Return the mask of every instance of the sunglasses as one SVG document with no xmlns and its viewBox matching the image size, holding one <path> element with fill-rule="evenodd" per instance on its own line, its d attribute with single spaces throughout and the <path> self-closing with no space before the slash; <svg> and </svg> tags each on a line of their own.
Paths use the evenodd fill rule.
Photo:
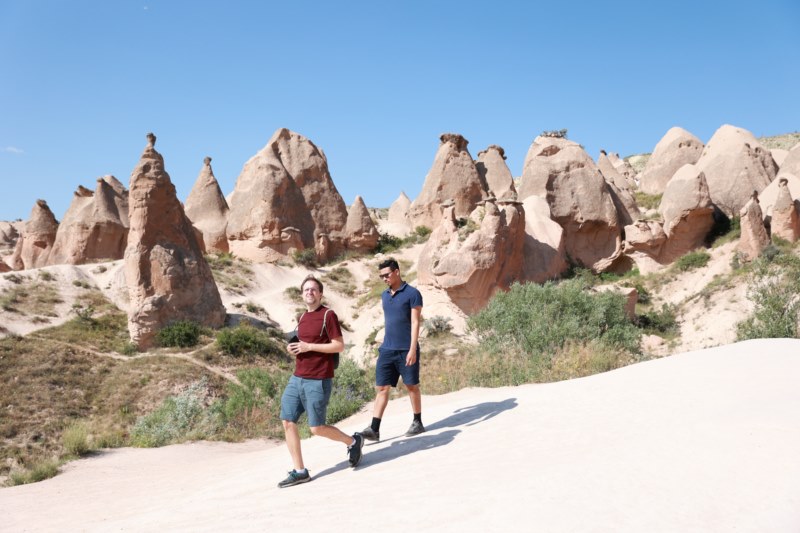
<svg viewBox="0 0 800 533">
<path fill-rule="evenodd" d="M 382 279 L 388 279 L 394 271 L 391 271 L 387 273 L 380 273 L 379 276 Z"/>
</svg>

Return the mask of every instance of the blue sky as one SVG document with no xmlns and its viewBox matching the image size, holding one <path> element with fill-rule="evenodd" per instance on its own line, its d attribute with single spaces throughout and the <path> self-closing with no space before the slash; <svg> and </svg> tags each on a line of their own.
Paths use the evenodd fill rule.
<svg viewBox="0 0 800 533">
<path fill-rule="evenodd" d="M 412 199 L 420 192 L 443 132 L 457 132 L 467 137 L 472 157 L 491 143 L 504 146 L 512 173 L 519 176 L 529 144 L 542 130 L 568 128 L 569 138 L 582 144 L 595 159 L 601 148 L 625 155 L 650 151 L 671 126 L 683 126 L 705 142 L 721 124 L 730 123 L 762 136 L 800 131 L 800 4 L 799 0 L 642 2 L 638 1 L 506 2 L 366 2 L 79 1 L 0 0 L 0 220 L 26 219 L 36 198 L 44 198 L 61 220 L 79 183 L 93 189 L 96 177 L 112 173 L 126 185 L 151 130 L 158 136 L 157 147 L 182 200 L 188 195 L 207 154 L 225 195 L 231 191 L 244 163 L 263 147 L 276 129 L 286 127 L 308 137 L 325 151 L 335 184 L 349 205 L 359 193 L 369 206 L 386 207 L 404 190 Z"/>
</svg>

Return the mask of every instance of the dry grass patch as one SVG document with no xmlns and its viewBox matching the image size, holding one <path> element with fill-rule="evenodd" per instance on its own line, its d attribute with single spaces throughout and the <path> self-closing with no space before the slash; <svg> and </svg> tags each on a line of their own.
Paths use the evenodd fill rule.
<svg viewBox="0 0 800 533">
<path fill-rule="evenodd" d="M 223 253 L 204 256 L 211 269 L 214 279 L 218 286 L 230 293 L 242 295 L 253 286 L 253 281 L 254 273 L 248 261 L 234 256 L 230 253 Z"/>
</svg>

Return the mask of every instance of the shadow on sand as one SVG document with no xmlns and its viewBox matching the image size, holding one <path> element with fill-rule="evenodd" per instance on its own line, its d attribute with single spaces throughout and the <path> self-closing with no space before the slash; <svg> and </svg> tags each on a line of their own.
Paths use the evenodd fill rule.
<svg viewBox="0 0 800 533">
<path fill-rule="evenodd" d="M 356 469 L 362 469 L 401 457 L 416 452 L 434 448 L 448 444 L 462 431 L 453 429 L 430 435 L 432 431 L 460 426 L 470 426 L 490 419 L 507 410 L 517 407 L 516 398 L 510 398 L 499 402 L 486 402 L 458 409 L 446 418 L 426 426 L 427 433 L 422 435 L 408 438 L 398 437 L 382 441 L 381 445 L 399 438 L 389 446 L 372 451 L 366 449 L 362 461 Z M 319 478 L 349 468 L 347 460 L 318 473 L 314 478 Z"/>
</svg>

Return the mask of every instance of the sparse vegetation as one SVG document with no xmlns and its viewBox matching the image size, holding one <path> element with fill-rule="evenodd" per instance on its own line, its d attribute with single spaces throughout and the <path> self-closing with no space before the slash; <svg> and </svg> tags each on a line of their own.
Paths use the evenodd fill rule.
<svg viewBox="0 0 800 533">
<path fill-rule="evenodd" d="M 299 265 L 305 266 L 311 268 L 315 268 L 319 266 L 317 259 L 316 252 L 313 248 L 308 248 L 301 250 L 295 250 L 292 255 L 294 262 Z"/>
<path fill-rule="evenodd" d="M 218 254 L 206 255 L 205 258 L 211 270 L 216 283 L 223 289 L 233 294 L 242 294 L 252 286 L 253 271 L 248 261 L 234 256 L 230 253 L 220 253 Z"/>
<path fill-rule="evenodd" d="M 353 276 L 349 269 L 344 266 L 337 266 L 321 278 L 326 287 L 330 287 L 340 293 L 351 297 L 355 295 L 356 287 Z"/>
<path fill-rule="evenodd" d="M 194 346 L 198 344 L 202 330 L 201 326 L 195 322 L 189 321 L 176 321 L 163 328 L 157 333 L 156 338 L 157 343 L 163 347 L 176 347 L 185 348 Z"/>
<path fill-rule="evenodd" d="M 737 340 L 760 338 L 798 338 L 798 320 L 800 320 L 800 259 L 794 253 L 786 253 L 777 248 L 774 253 L 763 255 L 754 262 L 748 289 L 748 297 L 756 305 L 752 314 L 737 325 Z"/>
<path fill-rule="evenodd" d="M 273 354 L 279 353 L 283 350 L 276 345 L 274 340 L 265 332 L 258 329 L 253 326 L 246 323 L 242 323 L 233 328 L 227 328 L 220 330 L 217 334 L 216 342 L 219 349 L 225 353 L 236 357 L 247 356 L 267 356 Z"/>
<path fill-rule="evenodd" d="M 208 392 L 208 384 L 204 378 L 192 384 L 178 395 L 167 397 L 157 409 L 139 418 L 133 427 L 131 433 L 131 445 L 139 447 L 156 447 L 168 444 L 205 436 L 208 425 L 213 425 L 213 421 L 209 422 L 204 416 L 204 402 Z"/>
<path fill-rule="evenodd" d="M 284 294 L 291 302 L 296 303 L 303 303 L 302 293 L 299 287 L 294 286 L 290 286 L 284 290 Z"/>
<path fill-rule="evenodd" d="M 639 207 L 645 210 L 658 209 L 660 205 L 662 198 L 663 194 L 659 194 L 655 195 L 648 194 L 641 191 L 635 191 L 634 195 L 636 203 Z"/>
<path fill-rule="evenodd" d="M 88 435 L 88 430 L 87 425 L 83 422 L 72 422 L 65 430 L 62 436 L 63 448 L 69 454 L 76 456 L 83 456 L 91 450 Z"/>
<path fill-rule="evenodd" d="M 646 311 L 637 315 L 637 322 L 639 326 L 648 333 L 663 335 L 671 335 L 677 332 L 678 325 L 675 306 L 667 304 L 662 304 L 661 310 L 652 310 Z"/>
<path fill-rule="evenodd" d="M 447 317 L 436 315 L 427 320 L 424 321 L 424 325 L 427 331 L 429 336 L 435 336 L 450 332 L 452 330 L 451 319 Z"/>
<path fill-rule="evenodd" d="M 690 252 L 681 257 L 674 263 L 672 268 L 674 268 L 680 271 L 684 272 L 706 266 L 711 257 L 709 253 L 703 250 L 699 250 Z"/>
</svg>

